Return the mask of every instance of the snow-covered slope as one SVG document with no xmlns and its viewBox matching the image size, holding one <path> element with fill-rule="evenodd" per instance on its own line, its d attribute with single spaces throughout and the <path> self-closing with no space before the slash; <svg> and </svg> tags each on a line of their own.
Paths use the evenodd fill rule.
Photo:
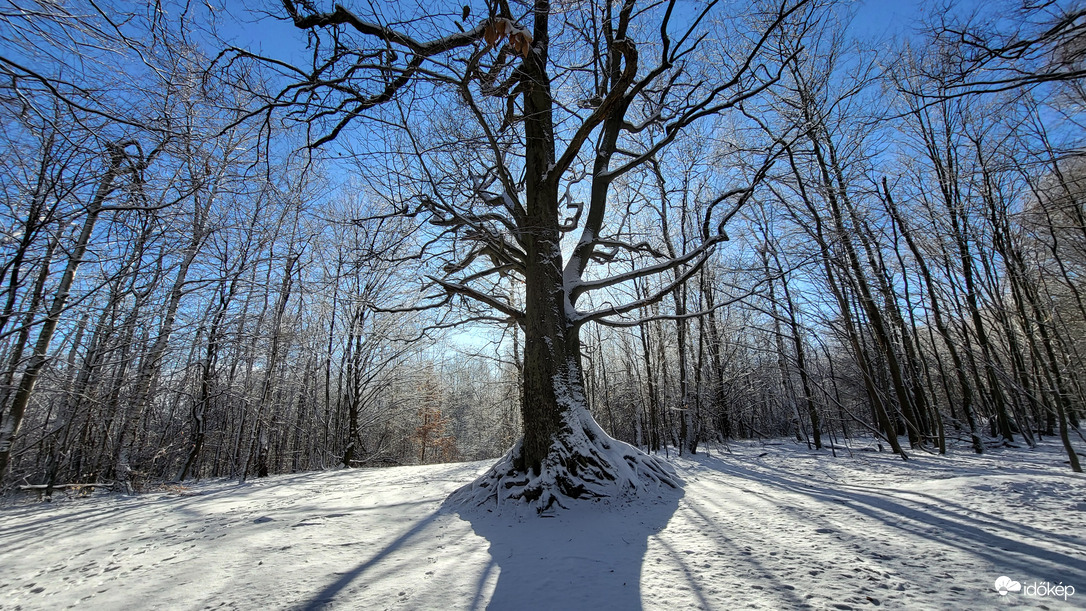
<svg viewBox="0 0 1086 611">
<path fill-rule="evenodd" d="M 1055 444 L 1036 449 L 1000 449 L 986 455 L 921 456 L 906 463 L 884 453 L 838 451 L 838 457 L 782 442 L 733 444 L 693 459 L 672 459 L 685 484 L 683 491 L 620 506 L 586 503 L 553 517 L 520 517 L 481 511 L 459 513 L 443 504 L 445 497 L 489 465 L 481 463 L 344 471 L 274 477 L 241 485 L 221 481 L 133 497 L 105 496 L 59 502 L 11 504 L 0 510 L 0 609 L 50 609 L 77 606 L 96 609 L 309 608 L 364 609 L 655 609 L 1086 608 L 1086 479 L 1069 472 Z M 1003 575 L 1022 587 L 1001 595 L 993 585 Z"/>
</svg>

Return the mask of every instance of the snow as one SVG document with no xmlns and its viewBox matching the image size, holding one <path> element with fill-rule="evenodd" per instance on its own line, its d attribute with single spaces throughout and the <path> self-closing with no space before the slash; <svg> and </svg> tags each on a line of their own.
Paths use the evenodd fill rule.
<svg viewBox="0 0 1086 611">
<path fill-rule="evenodd" d="M 568 378 L 570 371 L 580 372 L 576 359 L 570 358 L 563 372 L 555 373 L 553 380 L 556 402 L 560 406 L 563 420 L 555 440 L 533 473 L 526 473 L 516 465 L 521 462 L 522 441 L 517 444 L 481 476 L 449 497 L 449 507 L 454 510 L 490 507 L 502 513 L 519 512 L 552 513 L 555 508 L 565 509 L 576 499 L 603 499 L 622 500 L 640 496 L 651 497 L 653 488 L 666 487 L 674 490 L 681 487 L 672 467 L 663 460 L 607 435 L 591 415 L 579 386 Z M 550 337 L 544 337 L 543 341 L 550 344 Z"/>
<path fill-rule="evenodd" d="M 444 499 L 490 466 L 488 462 L 298 474 L 247 482 L 216 481 L 163 489 L 133 497 L 104 494 L 37 504 L 32 496 L 8 497 L 0 511 L 0 609 L 55 609 L 76 606 L 106 609 L 296 608 L 371 609 L 637 609 L 1086 608 L 1086 480 L 1068 470 L 1057 443 L 1046 443 L 1036 450 L 1000 448 L 980 457 L 962 451 L 945 458 L 917 453 L 911 461 L 864 449 L 812 452 L 788 441 L 735 443 L 695 457 L 670 460 L 684 488 L 670 493 L 663 487 L 631 503 L 579 502 L 551 517 L 461 510 Z M 1000 576 L 1023 586 L 1002 596 L 994 587 Z"/>
</svg>

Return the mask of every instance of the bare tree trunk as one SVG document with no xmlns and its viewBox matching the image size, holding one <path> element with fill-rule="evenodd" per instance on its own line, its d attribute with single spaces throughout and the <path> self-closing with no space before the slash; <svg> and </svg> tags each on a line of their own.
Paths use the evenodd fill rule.
<svg viewBox="0 0 1086 611">
<path fill-rule="evenodd" d="M 193 216 L 190 240 L 186 246 L 169 295 L 156 339 L 138 372 L 133 399 L 128 408 L 129 414 L 118 441 L 120 448 L 116 469 L 118 483 L 130 491 L 129 475 L 131 471 L 130 460 L 131 451 L 139 442 L 139 430 L 142 417 L 153 397 L 160 369 L 176 319 L 190 268 L 194 261 L 204 238 L 207 210 L 215 196 L 211 193 L 206 204 L 201 204 L 195 195 Z M 127 431 L 131 431 L 131 440 L 125 439 Z"/>
<path fill-rule="evenodd" d="M 50 241 L 33 287 L 30 293 L 26 311 L 23 320 L 23 325 L 18 331 L 8 359 L 9 363 L 0 382 L 0 422 L 3 422 L 4 408 L 7 406 L 14 380 L 19 368 L 22 364 L 23 356 L 30 337 L 34 322 L 44 297 L 44 288 L 51 271 L 51 262 L 61 238 L 57 237 Z"/>
<path fill-rule="evenodd" d="M 109 148 L 109 165 L 100 180 L 97 191 L 87 208 L 82 230 L 72 250 L 46 318 L 42 325 L 32 355 L 22 376 L 12 405 L 0 426 L 0 476 L 6 473 L 15 436 L 17 435 L 39 375 L 48 361 L 48 351 L 52 338 L 66 305 L 76 273 L 85 254 L 103 205 L 112 190 L 114 181 L 121 173 L 122 165 L 127 157 L 122 144 L 111 144 Z"/>
<path fill-rule="evenodd" d="M 898 441 L 896 427 L 891 420 L 880 395 L 873 372 L 870 367 L 849 301 L 843 290 L 842 284 L 837 282 L 837 274 L 833 271 L 834 261 L 829 242 L 826 237 L 822 218 L 808 194 L 804 178 L 795 160 L 794 154 L 790 149 L 789 156 L 792 170 L 797 182 L 800 196 L 808 210 L 814 223 L 814 228 L 808 228 L 809 234 L 815 239 L 821 251 L 822 266 L 829 286 L 839 307 L 846 337 L 853 351 L 856 364 L 860 370 L 866 392 L 877 423 L 894 452 L 905 458 L 907 457 Z M 853 250 L 851 260 L 853 269 L 859 267 Z M 837 213 L 834 226 L 840 230 L 840 219 Z M 831 180 L 830 185 L 831 193 L 834 187 Z M 823 179 L 828 180 L 829 176 L 824 174 Z M 848 242 L 847 234 L 842 241 Z M 848 249 L 849 245 L 845 243 L 844 248 Z"/>
<path fill-rule="evenodd" d="M 849 231 L 845 224 L 843 207 L 848 210 L 852 210 L 833 143 L 823 143 L 819 137 L 812 135 L 811 139 L 812 149 L 819 168 L 822 184 L 826 194 L 839 243 L 844 251 L 856 285 L 861 306 L 868 318 L 875 342 L 886 361 L 896 398 L 904 413 L 911 446 L 916 447 L 919 443 L 914 423 L 910 419 L 916 412 L 912 397 L 907 388 L 900 363 L 882 312 L 875 301 Z"/>
<path fill-rule="evenodd" d="M 962 395 L 962 409 L 966 416 L 970 432 L 973 448 L 976 453 L 983 453 L 984 449 L 981 439 L 977 433 L 973 409 L 973 390 L 967 376 L 965 367 L 958 350 L 957 343 L 943 317 L 940 301 L 938 297 L 937 289 L 923 253 L 919 248 L 897 207 L 890 192 L 886 179 L 882 180 L 884 201 L 888 210 L 900 229 L 901 233 L 913 255 L 926 286 L 932 313 L 939 333 L 950 356 L 959 385 L 959 391 Z"/>
<path fill-rule="evenodd" d="M 200 365 L 197 395 L 191 409 L 192 426 L 189 452 L 178 476 L 178 481 L 183 481 L 190 473 L 199 474 L 198 464 L 206 436 L 207 416 L 216 383 L 215 374 L 218 358 L 224 319 L 238 287 L 241 274 L 241 270 L 230 280 L 229 287 L 220 287 L 219 297 L 215 306 L 210 327 L 207 334 L 207 344 L 203 360 Z"/>
<path fill-rule="evenodd" d="M 257 477 L 265 477 L 269 475 L 270 434 L 271 430 L 270 416 L 272 391 L 275 380 L 275 371 L 279 364 L 279 358 L 282 345 L 282 324 L 288 302 L 291 296 L 293 285 L 294 268 L 301 256 L 301 252 L 293 253 L 294 244 L 291 244 L 283 272 L 283 278 L 273 315 L 272 326 L 271 346 L 258 400 L 257 433 L 257 445 L 256 471 Z"/>
<path fill-rule="evenodd" d="M 7 274 L 10 279 L 3 291 L 6 295 L 4 306 L 0 314 L 0 334 L 6 329 L 7 324 L 13 315 L 18 296 L 18 291 L 21 280 L 20 273 L 28 251 L 48 218 L 44 213 L 44 206 L 46 198 L 54 188 L 53 182 L 48 175 L 52 158 L 52 149 L 55 143 L 55 132 L 51 131 L 44 144 L 33 193 L 20 240 L 12 257 L 0 271 L 0 283 Z M 47 270 L 55 242 L 50 242 L 49 252 L 42 264 Z M 0 405 L 7 405 L 6 395 Z M 31 313 L 37 309 L 32 307 Z"/>
<path fill-rule="evenodd" d="M 821 430 L 821 424 L 808 370 L 807 364 L 806 351 L 796 316 L 796 308 L 792 298 L 787 275 L 785 274 L 776 249 L 771 249 L 771 253 L 775 262 L 776 273 L 780 274 L 783 293 L 793 347 L 795 353 L 796 365 L 802 386 L 809 419 L 811 424 L 815 449 L 822 449 Z"/>
<path fill-rule="evenodd" d="M 655 452 L 662 449 L 661 435 L 660 433 L 662 425 L 659 418 L 660 404 L 658 385 L 655 369 L 652 364 L 652 352 L 648 324 L 638 325 L 642 349 L 642 353 L 645 370 L 645 380 L 648 408 L 648 420 L 647 424 L 648 430 L 648 441 L 647 445 L 650 452 Z"/>
<path fill-rule="evenodd" d="M 723 339 L 718 327 L 714 298 L 714 291 L 711 283 L 707 282 L 704 270 L 700 275 L 700 286 L 708 313 L 706 317 L 709 336 L 709 349 L 711 368 L 713 374 L 712 385 L 713 406 L 719 422 L 718 429 L 725 439 L 731 438 L 733 433 L 732 424 L 731 410 L 726 401 L 725 374 L 722 355 L 722 343 Z"/>
</svg>

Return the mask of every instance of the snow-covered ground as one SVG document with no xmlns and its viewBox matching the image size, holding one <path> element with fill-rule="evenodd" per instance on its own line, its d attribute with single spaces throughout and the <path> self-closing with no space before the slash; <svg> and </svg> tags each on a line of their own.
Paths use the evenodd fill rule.
<svg viewBox="0 0 1086 611">
<path fill-rule="evenodd" d="M 998 449 L 981 457 L 960 453 L 945 458 L 918 454 L 908 462 L 870 451 L 811 452 L 784 440 L 770 444 L 735 443 L 691 459 L 671 460 L 686 484 L 682 492 L 621 505 L 581 504 L 553 517 L 521 517 L 477 511 L 461 514 L 442 504 L 447 495 L 486 468 L 484 463 L 307 473 L 245 483 L 218 481 L 131 497 L 105 495 L 47 503 L 8 500 L 0 512 L 0 608 L 190 609 L 211 608 L 276 609 L 781 609 L 891 609 L 1086 608 L 1086 478 L 1071 473 L 1054 442 L 1037 449 Z M 993 586 L 1004 575 L 1022 588 L 1002 595 Z"/>
</svg>

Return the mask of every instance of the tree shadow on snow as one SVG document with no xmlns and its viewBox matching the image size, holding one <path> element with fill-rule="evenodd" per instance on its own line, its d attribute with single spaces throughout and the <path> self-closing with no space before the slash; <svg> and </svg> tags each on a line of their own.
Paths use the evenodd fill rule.
<svg viewBox="0 0 1086 611">
<path fill-rule="evenodd" d="M 337 597 L 344 595 L 350 586 L 360 580 L 363 575 L 375 572 L 382 562 L 387 560 L 397 552 L 411 547 L 411 540 L 431 527 L 434 523 L 444 512 L 439 510 L 414 524 L 411 528 L 401 534 L 374 554 L 367 560 L 357 565 L 353 569 L 337 573 L 337 578 L 322 588 L 296 608 L 306 611 L 314 611 L 328 608 L 345 601 L 337 601 Z M 388 576 L 389 568 L 383 570 L 384 576 Z"/>
<path fill-rule="evenodd" d="M 954 549 L 997 567 L 1006 574 L 1057 583 L 1086 584 L 1086 558 L 1075 550 L 1080 543 L 1071 537 L 1036 529 L 1031 526 L 969 509 L 929 494 L 842 484 L 824 487 L 819 482 L 807 480 L 787 471 L 754 462 L 745 463 L 713 457 L 699 457 L 699 462 L 724 474 L 734 477 L 738 487 L 745 479 L 779 492 L 807 498 L 824 507 L 835 507 L 867 518 L 888 527 L 890 533 L 915 541 L 926 541 L 934 546 Z M 785 507 L 791 501 L 782 496 L 772 500 Z M 809 510 L 803 517 L 811 518 Z"/>
<path fill-rule="evenodd" d="M 490 565 L 481 573 L 470 608 L 504 609 L 642 609 L 640 585 L 642 566 L 650 538 L 664 529 L 677 509 L 684 490 L 662 488 L 645 491 L 634 501 L 605 503 L 579 502 L 550 516 L 498 514 L 495 509 L 448 507 L 470 523 L 475 534 L 489 541 Z M 488 602 L 487 594 L 495 569 L 499 573 Z"/>
</svg>

